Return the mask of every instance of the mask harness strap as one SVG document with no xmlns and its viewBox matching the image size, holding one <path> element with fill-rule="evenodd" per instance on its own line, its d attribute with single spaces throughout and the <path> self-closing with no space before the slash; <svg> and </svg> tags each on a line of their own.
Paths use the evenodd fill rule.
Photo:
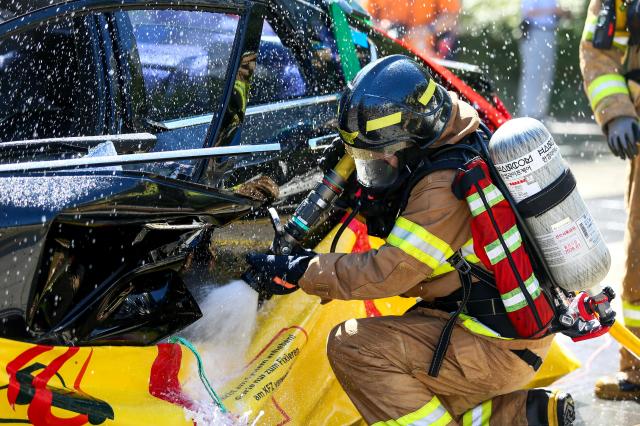
<svg viewBox="0 0 640 426">
<path fill-rule="evenodd" d="M 351 222 L 357 215 L 360 209 L 360 201 L 358 201 L 355 207 L 348 216 L 342 224 L 332 241 L 330 249 L 330 253 L 335 253 L 336 248 L 339 241 L 342 235 Z"/>
</svg>

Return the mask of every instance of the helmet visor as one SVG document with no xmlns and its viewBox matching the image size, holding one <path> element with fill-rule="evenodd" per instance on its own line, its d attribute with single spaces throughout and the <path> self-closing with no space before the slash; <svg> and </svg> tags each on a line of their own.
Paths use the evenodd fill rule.
<svg viewBox="0 0 640 426">
<path fill-rule="evenodd" d="M 369 188 L 382 189 L 393 185 L 398 177 L 400 168 L 402 167 L 401 158 L 397 155 L 399 151 L 409 146 L 410 142 L 402 142 L 376 149 L 362 149 L 356 148 L 346 145 L 347 152 L 354 158 L 356 169 L 357 180 L 364 186 Z"/>
</svg>

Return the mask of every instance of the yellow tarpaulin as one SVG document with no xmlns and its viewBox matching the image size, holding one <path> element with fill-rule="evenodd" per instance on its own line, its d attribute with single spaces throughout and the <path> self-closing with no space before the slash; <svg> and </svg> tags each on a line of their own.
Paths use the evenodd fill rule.
<svg viewBox="0 0 640 426">
<path fill-rule="evenodd" d="M 195 374 L 195 357 L 187 350 L 175 344 L 163 344 L 152 347 L 91 347 L 75 348 L 38 346 L 0 339 L 0 422 L 31 423 L 35 425 L 78 426 L 88 424 L 155 425 L 194 424 L 184 413 L 193 404 L 181 389 L 187 376 Z M 336 324 L 354 317 L 403 314 L 415 301 L 399 297 L 369 301 L 335 301 L 322 305 L 317 298 L 298 291 L 286 296 L 272 298 L 264 307 L 248 352 L 245 366 L 236 378 L 217 390 L 225 405 L 231 412 L 239 414 L 251 411 L 254 417 L 263 412 L 258 424 L 271 425 L 348 425 L 361 424 L 362 420 L 344 393 L 331 371 L 325 352 L 326 338 Z M 536 377 L 537 384 L 547 384 L 577 367 L 559 346 L 554 346 L 547 361 Z M 347 252 L 381 246 L 382 240 L 371 238 L 359 232 L 357 220 L 342 236 L 337 251 Z M 317 248 L 317 252 L 327 252 L 335 230 Z"/>
</svg>

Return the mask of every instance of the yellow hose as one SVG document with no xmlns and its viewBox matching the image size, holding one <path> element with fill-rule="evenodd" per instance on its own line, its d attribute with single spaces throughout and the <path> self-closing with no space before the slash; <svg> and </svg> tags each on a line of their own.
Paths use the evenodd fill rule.
<svg viewBox="0 0 640 426">
<path fill-rule="evenodd" d="M 640 360 L 640 338 L 634 335 L 631 331 L 618 321 L 615 321 L 613 325 L 609 330 L 609 334 L 624 347 L 632 353 Z"/>
<path fill-rule="evenodd" d="M 353 157 L 347 153 L 345 154 L 334 168 L 334 171 L 339 175 L 345 180 L 349 178 L 355 169 L 355 163 Z"/>
</svg>

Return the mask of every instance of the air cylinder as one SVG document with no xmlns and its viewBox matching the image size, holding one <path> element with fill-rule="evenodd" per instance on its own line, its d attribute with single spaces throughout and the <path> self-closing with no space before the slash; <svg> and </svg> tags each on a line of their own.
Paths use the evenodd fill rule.
<svg viewBox="0 0 640 426">
<path fill-rule="evenodd" d="M 576 188 L 576 183 L 568 165 L 562 158 L 559 148 L 544 125 L 536 119 L 524 117 L 510 120 L 498 129 L 490 140 L 489 147 L 490 155 L 501 177 L 517 204 L 516 208 L 524 219 L 540 250 L 557 284 L 568 291 L 578 291 L 590 288 L 600 283 L 605 277 L 610 267 L 610 254 L 601 234 L 583 199 Z"/>
</svg>

